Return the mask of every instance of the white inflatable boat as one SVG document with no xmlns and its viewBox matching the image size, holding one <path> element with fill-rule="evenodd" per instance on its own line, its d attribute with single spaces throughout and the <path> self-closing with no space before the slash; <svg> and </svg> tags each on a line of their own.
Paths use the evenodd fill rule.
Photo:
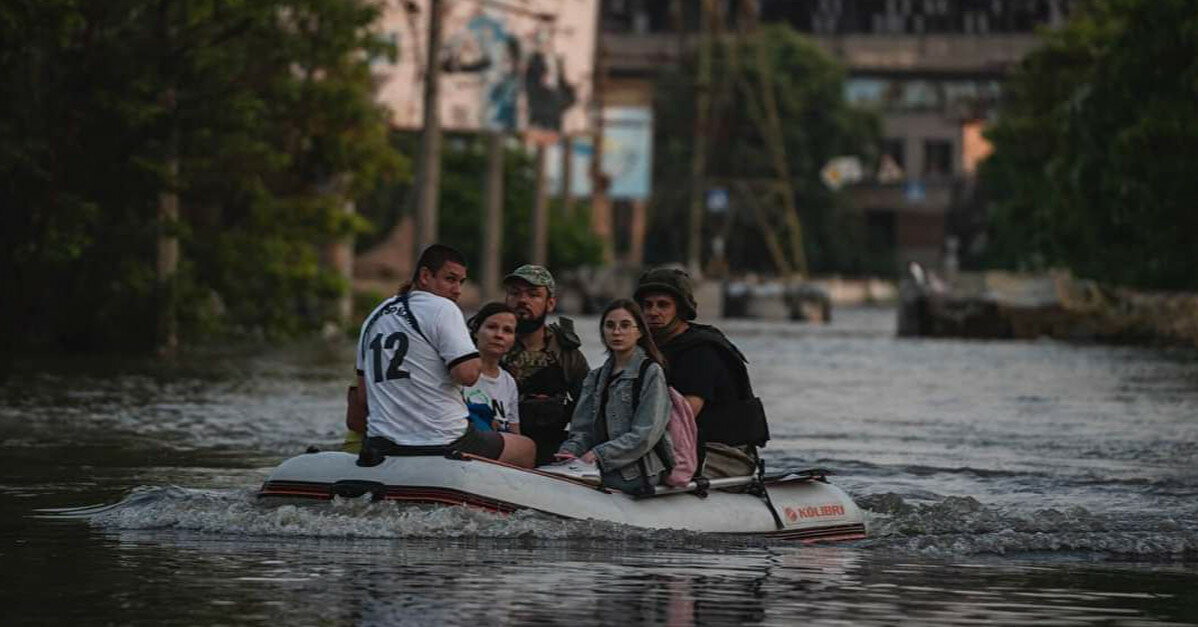
<svg viewBox="0 0 1198 627">
<path fill-rule="evenodd" d="M 858 539 L 866 537 L 862 512 L 846 494 L 825 480 L 827 472 L 816 469 L 755 477 L 716 479 L 705 485 L 692 484 L 682 488 L 659 487 L 655 495 L 639 497 L 595 486 L 581 480 L 541 470 L 528 470 L 469 455 L 404 457 L 388 457 L 376 467 L 358 467 L 356 455 L 339 452 L 319 452 L 300 455 L 285 461 L 269 475 L 258 495 L 263 498 L 331 500 L 334 496 L 357 497 L 370 493 L 375 499 L 478 507 L 500 513 L 528 509 L 572 519 L 592 519 L 647 528 L 759 536 L 808 542 Z"/>
</svg>

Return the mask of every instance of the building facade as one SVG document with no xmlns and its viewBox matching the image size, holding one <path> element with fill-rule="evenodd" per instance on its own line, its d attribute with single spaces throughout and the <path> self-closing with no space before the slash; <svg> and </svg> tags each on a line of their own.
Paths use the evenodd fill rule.
<svg viewBox="0 0 1198 627">
<path fill-rule="evenodd" d="M 1036 30 L 1063 24 L 1074 0 L 714 0 L 710 6 L 729 21 L 748 14 L 761 23 L 786 23 L 810 37 L 847 67 L 846 98 L 855 105 L 879 111 L 883 127 L 880 168 L 849 189 L 854 209 L 860 212 L 870 250 L 892 256 L 894 270 L 911 260 L 934 267 L 953 266 L 959 240 L 948 226 L 950 213 L 972 189 L 977 163 L 990 151 L 981 133 L 996 111 L 1004 78 L 1037 43 Z M 652 80 L 657 71 L 694 52 L 701 0 L 604 0 L 601 11 L 598 75 L 605 98 L 621 104 L 652 102 Z"/>
</svg>

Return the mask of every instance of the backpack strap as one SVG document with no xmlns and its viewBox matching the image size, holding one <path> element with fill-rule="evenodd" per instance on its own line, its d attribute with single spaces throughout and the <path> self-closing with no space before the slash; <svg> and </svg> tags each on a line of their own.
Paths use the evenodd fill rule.
<svg viewBox="0 0 1198 627">
<path fill-rule="evenodd" d="M 650 359 L 646 358 L 642 363 L 639 370 L 638 377 L 634 382 L 633 395 L 633 415 L 636 412 L 643 386 L 643 381 L 651 364 L 654 363 Z M 654 446 L 652 451 L 656 453 L 667 471 L 672 470 L 672 465 L 668 462 L 672 455 L 666 455 L 666 442 L 665 433 Z M 652 488 L 648 483 L 647 471 L 642 457 L 640 461 L 641 465 L 642 476 L 646 484 L 647 488 Z"/>
<path fill-rule="evenodd" d="M 365 324 L 360 342 L 359 351 L 362 356 L 366 354 L 367 345 L 366 338 L 369 336 L 367 332 L 371 327 L 383 314 L 387 307 L 403 300 L 403 296 L 397 296 L 382 305 L 379 306 L 373 315 L 369 318 Z"/>
<path fill-rule="evenodd" d="M 402 305 L 401 312 L 405 319 L 409 324 L 422 338 L 427 343 L 433 347 L 432 343 L 422 331 L 418 322 L 411 310 L 410 301 L 410 291 L 402 294 L 399 298 Z"/>
<path fill-rule="evenodd" d="M 654 362 L 646 356 L 639 369 L 638 376 L 634 382 L 633 386 L 632 409 L 632 413 L 635 414 L 637 410 L 641 393 L 643 386 L 643 380 L 650 365 Z"/>
<path fill-rule="evenodd" d="M 649 366 L 654 362 L 646 356 L 639 368 L 638 375 L 633 384 L 632 411 L 634 417 L 638 408 L 641 394 L 643 387 L 643 381 L 647 373 Z M 649 495 L 654 493 L 654 489 L 648 475 L 647 466 L 643 457 L 637 460 L 641 472 L 642 488 L 645 495 Z M 664 440 L 664 436 L 654 447 L 660 446 Z"/>
<path fill-rule="evenodd" d="M 606 442 L 609 438 L 609 433 L 606 422 L 606 407 L 610 390 L 610 386 L 613 381 L 610 375 L 606 378 L 602 377 L 603 371 L 601 366 L 596 377 L 594 393 L 598 400 L 598 404 L 593 429 L 593 436 L 596 444 Z"/>
<path fill-rule="evenodd" d="M 565 331 L 561 328 L 560 324 L 548 325 L 546 327 L 548 334 L 554 338 L 560 351 L 560 355 L 554 355 L 553 352 L 548 350 L 549 339 L 544 340 L 546 343 L 544 351 L 552 358 L 567 384 L 567 395 L 569 395 L 569 384 L 570 374 L 565 356 L 568 351 L 578 349 L 578 345 L 568 346 L 567 340 L 564 336 Z M 567 320 L 559 317 L 559 320 Z"/>
<path fill-rule="evenodd" d="M 607 381 L 600 381 L 601 377 L 597 377 L 594 394 L 600 394 L 598 410 L 596 418 L 595 436 L 597 442 L 607 441 L 609 434 L 606 424 L 606 407 L 611 384 L 614 383 L 614 378 L 609 376 Z M 638 408 L 640 395 L 642 388 L 642 381 L 652 361 L 647 358 L 641 364 L 638 375 L 633 384 L 632 410 L 634 416 Z"/>
</svg>

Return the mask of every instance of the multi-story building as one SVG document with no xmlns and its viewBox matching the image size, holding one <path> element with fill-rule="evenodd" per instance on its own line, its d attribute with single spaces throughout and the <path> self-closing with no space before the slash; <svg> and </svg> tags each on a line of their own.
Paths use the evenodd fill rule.
<svg viewBox="0 0 1198 627">
<path fill-rule="evenodd" d="M 862 214 L 870 247 L 876 251 L 893 251 L 894 267 L 912 260 L 938 267 L 954 254 L 958 238 L 947 228 L 949 213 L 971 186 L 977 162 L 989 152 L 981 131 L 995 111 L 1005 77 L 1027 52 L 1037 45 L 1035 29 L 1062 24 L 1074 0 L 717 0 L 724 15 L 736 15 L 747 1 L 761 22 L 785 22 L 811 37 L 847 66 L 846 98 L 853 103 L 880 111 L 883 127 L 883 164 L 877 173 L 849 190 L 855 208 Z M 602 4 L 600 64 L 605 102 L 651 104 L 653 78 L 658 69 L 694 52 L 700 0 L 603 0 Z"/>
</svg>

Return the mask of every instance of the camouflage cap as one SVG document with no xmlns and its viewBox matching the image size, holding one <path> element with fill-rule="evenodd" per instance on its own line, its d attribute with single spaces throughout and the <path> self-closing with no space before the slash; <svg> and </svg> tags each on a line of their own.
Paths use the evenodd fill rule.
<svg viewBox="0 0 1198 627">
<path fill-rule="evenodd" d="M 503 283 L 506 284 L 513 280 L 520 280 L 535 286 L 547 287 L 550 297 L 555 293 L 555 282 L 553 276 L 545 267 L 531 264 L 527 264 L 519 267 L 503 279 Z"/>
</svg>

